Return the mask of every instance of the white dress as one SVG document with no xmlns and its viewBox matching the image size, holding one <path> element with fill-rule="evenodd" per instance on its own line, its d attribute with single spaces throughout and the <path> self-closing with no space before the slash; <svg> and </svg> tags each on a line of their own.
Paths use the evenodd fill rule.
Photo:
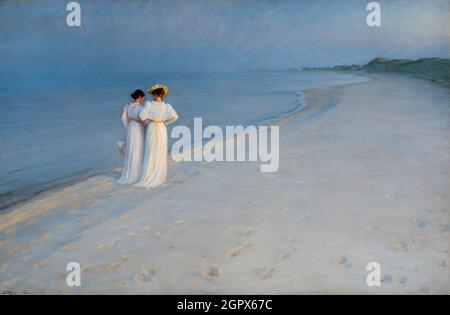
<svg viewBox="0 0 450 315">
<path fill-rule="evenodd" d="M 139 179 L 141 174 L 144 146 L 144 128 L 142 122 L 140 121 L 139 114 L 143 109 L 142 105 L 133 106 L 129 104 L 124 107 L 121 118 L 123 125 L 126 130 L 125 157 L 124 165 L 119 183 L 122 184 L 129 184 L 137 182 Z"/>
<path fill-rule="evenodd" d="M 142 170 L 142 174 L 140 180 L 135 186 L 149 188 L 157 186 L 165 182 L 167 176 L 168 166 L 168 137 L 166 125 L 171 123 L 178 119 L 178 115 L 177 114 L 170 104 L 162 102 L 158 104 L 154 101 L 150 102 L 148 100 L 139 115 L 142 121 L 150 120 L 146 133 L 145 140 L 145 147 L 144 160 Z"/>
</svg>

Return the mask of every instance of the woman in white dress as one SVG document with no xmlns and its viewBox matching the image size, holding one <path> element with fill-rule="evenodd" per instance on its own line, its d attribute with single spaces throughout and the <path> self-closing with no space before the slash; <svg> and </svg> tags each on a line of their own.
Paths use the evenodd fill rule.
<svg viewBox="0 0 450 315">
<path fill-rule="evenodd" d="M 139 116 L 142 121 L 149 121 L 147 128 L 145 139 L 145 148 L 144 159 L 140 181 L 135 186 L 149 188 L 155 187 L 165 182 L 167 176 L 168 166 L 168 142 L 167 125 L 177 120 L 178 116 L 170 104 L 163 102 L 163 99 L 168 95 L 169 91 L 164 85 L 156 85 L 147 91 L 153 95 L 154 100 L 151 102 L 147 101 Z"/>
<path fill-rule="evenodd" d="M 142 103 L 146 94 L 141 90 L 137 90 L 130 95 L 135 101 L 124 107 L 121 118 L 123 126 L 126 130 L 125 157 L 124 165 L 119 183 L 122 184 L 129 184 L 137 182 L 139 179 L 141 174 L 144 146 L 144 129 L 143 122 L 140 120 L 139 115 L 143 108 Z"/>
</svg>

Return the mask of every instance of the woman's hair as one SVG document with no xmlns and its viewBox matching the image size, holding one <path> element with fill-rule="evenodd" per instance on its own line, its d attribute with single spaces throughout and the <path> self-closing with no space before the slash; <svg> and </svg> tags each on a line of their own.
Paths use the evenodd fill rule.
<svg viewBox="0 0 450 315">
<path fill-rule="evenodd" d="M 158 88 L 152 91 L 152 93 L 153 96 L 159 97 L 163 98 L 165 96 L 165 92 L 163 88 Z"/>
<path fill-rule="evenodd" d="M 144 97 L 145 95 L 145 94 L 142 90 L 138 89 L 134 91 L 131 95 L 131 97 L 135 100 L 139 98 L 140 97 Z"/>
</svg>

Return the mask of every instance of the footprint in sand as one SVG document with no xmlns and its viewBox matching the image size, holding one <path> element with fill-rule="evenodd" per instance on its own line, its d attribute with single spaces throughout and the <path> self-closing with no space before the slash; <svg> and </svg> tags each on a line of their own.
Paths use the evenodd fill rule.
<svg viewBox="0 0 450 315">
<path fill-rule="evenodd" d="M 111 262 L 107 264 L 107 269 L 110 271 L 114 271 L 118 269 L 120 267 L 121 263 L 119 262 Z"/>
<path fill-rule="evenodd" d="M 127 235 L 128 238 L 134 238 L 136 235 L 136 233 L 134 232 L 129 232 Z"/>
<path fill-rule="evenodd" d="M 418 287 L 418 291 L 421 293 L 425 294 L 429 294 L 431 292 L 431 288 L 429 286 L 425 285 L 421 285 Z"/>
<path fill-rule="evenodd" d="M 400 240 L 396 238 L 392 240 L 391 244 L 392 248 L 399 250 L 408 251 L 410 250 L 408 243 Z"/>
<path fill-rule="evenodd" d="M 408 280 L 407 277 L 403 276 L 400 276 L 399 279 L 399 283 L 403 285 L 407 283 Z"/>
<path fill-rule="evenodd" d="M 353 265 L 352 264 L 348 258 L 344 256 L 342 256 L 338 258 L 335 258 L 335 264 L 338 266 L 343 266 L 347 268 L 349 268 Z"/>
<path fill-rule="evenodd" d="M 284 242 L 289 243 L 294 243 L 296 241 L 295 237 L 291 236 L 290 237 L 286 237 L 282 240 L 284 240 Z"/>
<path fill-rule="evenodd" d="M 247 236 L 251 235 L 254 231 L 254 227 L 252 226 L 247 226 L 249 227 L 245 227 L 240 230 L 242 231 L 240 231 L 242 235 Z"/>
<path fill-rule="evenodd" d="M 64 280 L 66 279 L 66 275 L 64 274 L 58 273 L 54 273 L 52 276 L 53 279 L 59 281 Z"/>
<path fill-rule="evenodd" d="M 417 227 L 421 228 L 425 228 L 427 226 L 428 222 L 426 220 L 419 218 L 417 218 L 414 222 Z"/>
<path fill-rule="evenodd" d="M 70 250 L 70 246 L 69 245 L 65 245 L 59 248 L 57 249 L 62 252 L 66 252 Z"/>
<path fill-rule="evenodd" d="M 126 220 L 130 218 L 130 215 L 128 214 L 124 214 L 120 216 L 121 221 L 122 220 Z"/>
<path fill-rule="evenodd" d="M 440 232 L 450 232 L 450 225 L 448 224 L 441 224 L 440 227 Z"/>
<path fill-rule="evenodd" d="M 381 282 L 385 284 L 388 283 L 392 283 L 392 276 L 390 274 L 386 273 L 381 280 Z"/>
<path fill-rule="evenodd" d="M 240 255 L 242 251 L 243 248 L 241 246 L 237 246 L 239 247 L 236 247 L 232 249 L 228 252 L 228 256 L 232 258 Z"/>
<path fill-rule="evenodd" d="M 83 265 L 81 269 L 82 273 L 92 274 L 96 272 L 100 272 L 100 269 L 101 268 L 90 265 Z"/>
<path fill-rule="evenodd" d="M 205 267 L 201 269 L 201 275 L 206 278 L 217 277 L 219 277 L 220 276 L 219 271 L 217 267 L 213 267 L 211 266 L 209 267 Z"/>
<path fill-rule="evenodd" d="M 369 232 L 375 232 L 379 231 L 379 227 L 373 226 L 365 226 L 364 229 Z"/>
<path fill-rule="evenodd" d="M 40 237 L 39 235 L 38 240 L 43 240 L 48 239 L 51 235 L 50 233 L 47 232 L 43 233 Z"/>
<path fill-rule="evenodd" d="M 283 260 L 285 260 L 291 257 L 291 253 L 289 252 L 285 252 L 278 255 L 279 260 L 280 259 Z"/>
<path fill-rule="evenodd" d="M 141 282 L 149 282 L 156 274 L 157 273 L 153 270 L 145 267 L 141 267 L 140 271 L 133 277 L 133 281 L 136 283 Z"/>
<path fill-rule="evenodd" d="M 242 253 L 243 249 L 247 248 L 251 246 L 251 243 L 244 241 L 242 244 L 234 248 L 233 248 L 228 252 L 228 256 L 232 258 L 238 256 Z"/>
<path fill-rule="evenodd" d="M 256 219 L 258 220 L 254 220 L 250 225 L 250 226 L 255 227 L 262 225 L 267 222 L 266 221 L 265 219 Z"/>
<path fill-rule="evenodd" d="M 270 267 L 266 268 L 262 268 L 257 270 L 256 273 L 257 277 L 263 280 L 270 279 L 268 278 L 272 277 L 275 272 L 275 270 L 273 267 Z"/>
<path fill-rule="evenodd" d="M 418 271 L 418 268 L 416 267 L 409 266 L 405 266 L 400 268 L 404 270 L 404 271 L 410 273 L 408 272 Z"/>
<path fill-rule="evenodd" d="M 87 219 L 83 221 L 82 224 L 84 225 L 88 225 L 92 223 L 93 221 L 93 219 Z"/>
<path fill-rule="evenodd" d="M 445 259 L 443 259 L 438 261 L 437 260 L 436 264 L 441 267 L 445 267 L 444 268 L 448 267 L 448 265 Z"/>
<path fill-rule="evenodd" d="M 40 269 L 45 267 L 49 266 L 49 262 L 47 261 L 40 261 L 34 265 L 35 267 Z"/>
</svg>

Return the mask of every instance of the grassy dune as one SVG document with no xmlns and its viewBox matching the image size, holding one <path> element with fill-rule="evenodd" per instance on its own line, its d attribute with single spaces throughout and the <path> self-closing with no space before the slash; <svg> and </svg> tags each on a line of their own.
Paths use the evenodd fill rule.
<svg viewBox="0 0 450 315">
<path fill-rule="evenodd" d="M 415 60 L 411 60 L 399 59 L 389 60 L 382 58 L 377 58 L 362 67 L 362 70 L 370 72 L 390 72 L 408 74 L 449 86 L 450 86 L 450 78 L 449 74 L 450 68 L 450 60 L 441 58 L 427 58 Z"/>
<path fill-rule="evenodd" d="M 416 60 L 402 59 L 396 59 L 390 60 L 380 57 L 375 59 L 364 65 L 342 65 L 329 68 L 305 68 L 302 70 L 336 70 L 351 71 L 382 72 L 388 72 L 405 74 L 410 75 L 428 80 L 450 87 L 450 78 L 449 74 L 450 68 L 450 59 L 446 58 L 424 58 Z"/>
</svg>

